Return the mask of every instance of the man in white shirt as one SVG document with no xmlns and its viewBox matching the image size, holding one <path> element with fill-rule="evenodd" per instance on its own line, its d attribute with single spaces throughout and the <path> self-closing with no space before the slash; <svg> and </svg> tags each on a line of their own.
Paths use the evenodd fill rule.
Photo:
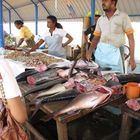
<svg viewBox="0 0 140 140">
<path fill-rule="evenodd" d="M 92 56 L 93 49 L 97 47 L 96 51 L 95 52 L 95 59 L 98 64 L 102 67 L 109 67 L 113 70 L 123 72 L 122 68 L 123 66 L 123 62 L 122 58 L 123 56 L 121 55 L 120 48 L 123 49 L 123 47 L 122 47 L 125 43 L 125 35 L 126 33 L 129 43 L 130 51 L 130 55 L 129 66 L 130 64 L 132 70 L 134 70 L 136 66 L 134 58 L 134 46 L 135 48 L 134 39 L 133 32 L 134 32 L 132 27 L 131 22 L 127 14 L 121 12 L 116 8 L 117 0 L 102 0 L 102 6 L 105 13 L 98 19 L 95 31 L 94 32 L 94 38 L 92 41 L 92 48 L 91 46 L 87 54 L 87 58 L 88 60 L 91 59 L 91 54 Z"/>
</svg>

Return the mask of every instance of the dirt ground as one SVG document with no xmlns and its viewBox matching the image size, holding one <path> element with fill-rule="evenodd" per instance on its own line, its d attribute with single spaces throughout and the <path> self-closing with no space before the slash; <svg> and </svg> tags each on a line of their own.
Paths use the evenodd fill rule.
<svg viewBox="0 0 140 140">
<path fill-rule="evenodd" d="M 68 128 L 69 140 L 118 140 L 119 132 L 121 124 L 121 114 L 120 116 L 114 115 L 111 113 L 103 109 L 101 109 L 97 111 L 86 116 L 81 119 L 69 123 Z M 35 124 L 34 125 L 39 132 L 47 139 L 45 140 L 57 140 L 57 134 L 55 121 L 52 120 L 46 123 L 45 123 L 41 121 Z M 131 138 L 131 140 L 140 140 L 140 133 L 137 134 L 137 135 Z M 138 122 L 134 121 L 134 128 L 138 126 L 136 125 L 140 125 L 140 122 Z M 38 113 L 41 114 L 41 113 L 42 112 Z M 36 122 L 35 120 L 34 122 Z"/>
</svg>

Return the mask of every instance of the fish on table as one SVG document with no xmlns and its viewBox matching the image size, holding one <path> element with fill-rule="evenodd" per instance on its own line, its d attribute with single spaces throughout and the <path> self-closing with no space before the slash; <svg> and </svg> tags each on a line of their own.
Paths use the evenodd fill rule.
<svg viewBox="0 0 140 140">
<path fill-rule="evenodd" d="M 45 103 L 46 105 L 46 103 L 59 101 L 68 100 L 72 99 L 78 96 L 79 94 L 79 92 L 77 90 L 73 89 L 69 90 L 66 90 L 52 95 L 39 98 L 33 99 L 30 103 L 30 105 L 36 105 L 36 108 L 31 117 L 32 118 L 33 118 L 35 114 L 36 114 L 39 109 L 41 105 Z M 48 118 L 47 116 L 47 121 L 49 118 L 49 120 L 53 118 L 53 114 L 50 114 L 52 115 Z M 44 120 L 44 115 L 42 119 Z"/>
<path fill-rule="evenodd" d="M 56 79 L 42 84 L 38 85 L 28 85 L 27 90 L 26 87 L 24 87 L 26 90 L 25 89 L 23 93 L 24 97 L 25 97 L 30 94 L 35 94 L 36 92 L 50 88 L 55 85 L 58 84 L 67 82 L 66 81 L 66 79 L 58 78 L 60 79 Z"/>
<path fill-rule="evenodd" d="M 29 70 L 28 70 L 22 73 L 17 76 L 16 77 L 17 82 L 25 81 L 28 76 L 38 73 L 36 70 L 32 69 L 31 69 Z"/>
<path fill-rule="evenodd" d="M 75 68 L 85 69 L 89 69 L 93 68 L 94 69 L 98 69 L 99 66 L 93 61 L 88 61 L 80 59 L 80 60 L 77 61 Z"/>
<path fill-rule="evenodd" d="M 49 63 L 48 68 L 70 68 L 72 64 L 70 61 L 63 61 L 65 62 L 61 62 L 50 64 Z"/>
<path fill-rule="evenodd" d="M 44 98 L 38 98 L 41 99 L 41 103 L 45 103 L 59 101 L 72 99 L 79 95 L 80 94 L 77 90 L 73 89 L 69 89 L 71 90 L 66 90 L 62 92 L 57 93 L 52 95 L 43 97 Z"/>
<path fill-rule="evenodd" d="M 106 93 L 102 93 L 98 91 L 91 91 L 93 92 L 89 92 L 88 94 L 80 94 L 74 99 L 65 107 L 57 112 L 54 113 L 54 117 L 64 114 L 71 112 L 74 112 L 79 110 L 86 109 L 94 108 L 98 105 L 103 103 L 109 99 L 111 95 L 111 92 Z"/>
<path fill-rule="evenodd" d="M 92 109 L 101 104 L 106 103 L 104 102 L 108 101 L 112 94 L 112 90 L 109 88 L 102 86 L 98 86 L 96 89 L 96 90 L 88 92 L 89 93 L 81 93 L 77 92 L 80 93 L 66 106 L 62 109 L 52 113 L 53 114 L 47 115 L 42 117 L 41 120 L 46 121 L 52 120 L 51 119 L 64 114 L 71 114 L 77 111 L 79 111 L 83 109 Z M 62 96 L 61 94 L 60 96 Z"/>
<path fill-rule="evenodd" d="M 65 78 L 69 76 L 70 69 L 62 70 L 64 69 L 59 69 L 57 72 L 60 77 Z M 76 74 L 77 72 L 77 70 L 73 69 L 73 70 L 72 74 Z"/>
<path fill-rule="evenodd" d="M 58 94 L 62 92 L 66 91 L 66 89 L 63 84 L 57 84 L 55 85 L 49 89 L 43 92 L 42 92 L 35 97 L 35 99 L 45 96 L 53 95 L 54 94 Z"/>
<path fill-rule="evenodd" d="M 44 72 L 39 73 L 32 75 L 28 76 L 27 78 L 27 82 L 32 85 L 38 84 L 41 83 L 48 81 L 58 79 L 56 78 L 60 78 L 57 76 L 57 72 L 56 74 L 57 70 L 55 69 L 52 69 L 48 70 Z"/>
</svg>

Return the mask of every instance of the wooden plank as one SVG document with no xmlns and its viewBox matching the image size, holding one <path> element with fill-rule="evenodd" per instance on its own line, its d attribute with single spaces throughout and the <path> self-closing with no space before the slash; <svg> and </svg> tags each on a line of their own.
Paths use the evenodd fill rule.
<svg viewBox="0 0 140 140">
<path fill-rule="evenodd" d="M 28 130 L 35 136 L 36 140 L 47 140 L 33 127 L 28 121 L 27 123 L 26 121 L 25 126 L 27 129 Z"/>
<path fill-rule="evenodd" d="M 118 137 L 118 135 L 120 131 L 121 130 L 118 130 L 114 132 L 109 135 L 102 138 L 102 140 L 111 140 L 117 137 Z"/>
<path fill-rule="evenodd" d="M 68 135 L 67 124 L 66 123 L 62 123 L 58 120 L 56 120 L 57 128 L 58 140 L 68 140 Z"/>
<path fill-rule="evenodd" d="M 128 115 L 129 114 L 124 112 L 123 115 L 121 129 L 120 133 L 119 140 L 128 140 L 129 138 L 130 129 L 132 124 L 132 118 Z"/>
</svg>

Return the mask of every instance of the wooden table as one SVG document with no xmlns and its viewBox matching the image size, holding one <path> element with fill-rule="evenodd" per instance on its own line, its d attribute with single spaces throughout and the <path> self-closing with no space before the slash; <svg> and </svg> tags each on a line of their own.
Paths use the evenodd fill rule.
<svg viewBox="0 0 140 140">
<path fill-rule="evenodd" d="M 85 109 L 70 115 L 62 115 L 53 119 L 56 121 L 58 137 L 58 140 L 68 140 L 68 123 L 80 118 L 86 115 L 87 114 L 88 114 L 97 110 L 98 109 L 107 105 L 114 105 L 118 107 L 121 104 L 125 102 L 125 100 L 124 96 L 114 95 L 116 96 L 113 96 L 105 103 L 96 107 L 97 108 L 91 109 Z M 64 108 L 69 102 L 70 104 L 70 100 L 68 100 L 64 101 L 54 102 L 48 103 L 41 105 L 40 109 L 47 115 L 49 116 L 53 113 L 59 110 Z M 32 101 L 33 97 L 34 99 L 35 94 L 33 94 L 28 96 L 27 95 L 27 100 Z M 22 87 L 21 90 L 22 92 Z M 26 86 L 25 84 L 24 86 Z"/>
<path fill-rule="evenodd" d="M 119 140 L 127 140 L 130 138 L 128 137 L 133 137 L 135 133 L 136 134 L 139 130 L 140 132 L 140 128 L 136 129 L 134 132 L 133 131 L 131 135 L 130 132 L 130 131 L 132 123 L 132 119 L 140 120 L 140 111 L 133 111 L 133 110 L 128 108 L 126 104 L 123 104 L 121 107 L 123 113 L 122 124 L 120 134 Z"/>
<path fill-rule="evenodd" d="M 82 110 L 79 112 L 69 115 L 62 115 L 53 119 L 56 121 L 57 129 L 58 136 L 58 140 L 68 140 L 68 123 L 80 118 L 91 112 L 93 112 L 100 108 L 110 104 L 114 104 L 119 106 L 121 102 L 122 103 L 123 103 L 125 99 L 123 97 L 115 100 L 110 100 L 107 102 L 101 105 L 100 105 L 93 109 Z M 48 103 L 41 106 L 43 107 L 39 108 L 44 112 L 49 115 L 65 107 L 70 101 L 61 101 L 53 103 Z"/>
</svg>

